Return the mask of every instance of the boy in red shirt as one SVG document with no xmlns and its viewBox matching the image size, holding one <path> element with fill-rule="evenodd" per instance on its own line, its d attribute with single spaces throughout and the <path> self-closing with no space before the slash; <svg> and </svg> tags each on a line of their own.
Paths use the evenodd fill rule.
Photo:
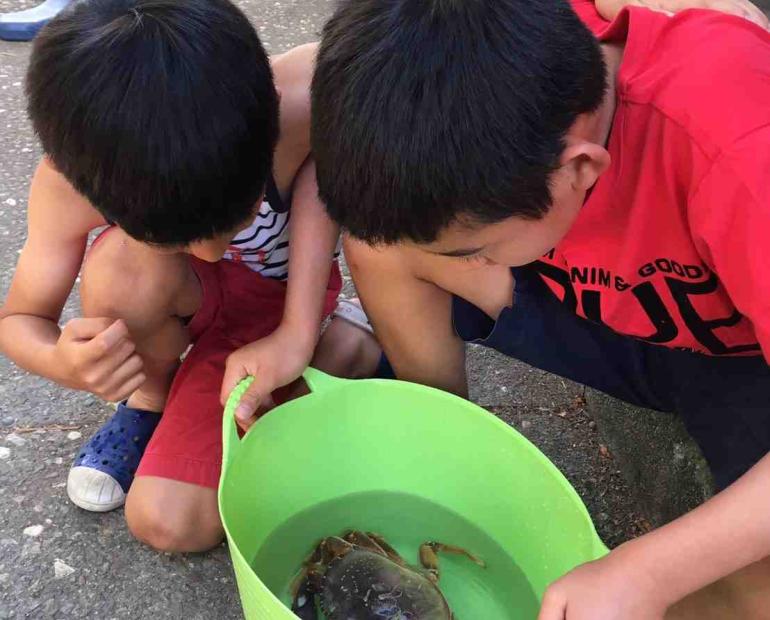
<svg viewBox="0 0 770 620">
<path fill-rule="evenodd" d="M 679 413 L 703 450 L 722 493 L 688 515 L 565 576 L 546 592 L 540 620 L 646 620 L 670 614 L 695 618 L 766 618 L 770 603 L 770 404 L 770 254 L 766 241 L 770 228 L 770 35 L 747 20 L 706 11 L 687 11 L 673 16 L 631 7 L 607 25 L 589 3 L 574 4 L 584 24 L 563 0 L 498 0 L 494 2 L 406 1 L 397 4 L 358 0 L 343 2 L 325 29 L 313 84 L 313 142 L 321 194 L 332 217 L 350 233 L 346 254 L 368 314 L 398 377 L 466 394 L 463 341 L 476 342 L 643 406 Z"/>
</svg>

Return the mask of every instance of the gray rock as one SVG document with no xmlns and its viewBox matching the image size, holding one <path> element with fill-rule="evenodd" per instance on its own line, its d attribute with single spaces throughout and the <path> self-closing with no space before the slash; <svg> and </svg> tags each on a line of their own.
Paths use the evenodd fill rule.
<svg viewBox="0 0 770 620">
<path fill-rule="evenodd" d="M 15 433 L 10 433 L 12 434 L 7 435 L 5 440 L 13 445 L 18 447 L 26 444 L 26 440 L 19 435 Z"/>
<path fill-rule="evenodd" d="M 34 538 L 39 536 L 44 530 L 44 526 L 38 524 L 37 525 L 27 526 L 23 531 L 23 535 Z"/>
<path fill-rule="evenodd" d="M 57 559 L 53 562 L 54 575 L 56 579 L 60 579 L 68 576 L 74 573 L 75 569 L 67 564 L 63 560 Z"/>
</svg>

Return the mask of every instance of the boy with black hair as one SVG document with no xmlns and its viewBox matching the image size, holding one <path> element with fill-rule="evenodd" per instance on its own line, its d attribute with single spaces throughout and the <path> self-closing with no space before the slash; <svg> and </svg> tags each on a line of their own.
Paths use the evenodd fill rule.
<svg viewBox="0 0 770 620">
<path fill-rule="evenodd" d="M 697 9 L 670 16 L 638 8 L 628 9 L 607 25 L 588 3 L 576 1 L 573 10 L 563 0 L 417 1 L 346 0 L 325 27 L 313 83 L 312 147 L 317 159 L 319 190 L 331 216 L 350 234 L 345 250 L 361 298 L 397 377 L 467 394 L 463 341 L 476 342 L 639 405 L 678 413 L 702 448 L 722 493 L 685 517 L 612 551 L 606 558 L 574 570 L 546 591 L 540 620 L 646 620 L 664 617 L 765 619 L 770 605 L 770 405 L 770 255 L 766 240 L 770 226 L 770 35 L 762 28 L 739 18 Z"/>
<path fill-rule="evenodd" d="M 339 233 L 317 199 L 314 166 L 309 157 L 309 81 L 315 47 L 298 48 L 269 61 L 250 22 L 229 0 L 87 0 L 75 3 L 47 25 L 36 39 L 27 78 L 30 117 L 46 153 L 33 178 L 28 209 L 28 235 L 0 317 L 0 348 L 21 367 L 64 385 L 115 401 L 127 399 L 79 452 L 66 487 L 73 502 L 84 508 L 102 512 L 126 503 L 126 520 L 134 536 L 161 550 L 195 551 L 213 547 L 223 538 L 215 498 L 221 458 L 221 401 L 246 374 L 257 376 L 238 417 L 244 426 L 259 403 L 268 403 L 271 391 L 295 381 L 311 360 L 318 341 L 321 318 L 333 311 L 342 280 L 333 259 Z M 325 335 L 327 348 L 316 349 L 316 361 L 327 370 L 344 374 L 348 360 L 345 326 L 336 325 Z M 57 323 L 82 264 L 82 314 L 60 329 Z M 84 257 L 89 231 L 108 225 L 100 235 Z M 182 364 L 179 357 L 193 343 Z"/>
</svg>

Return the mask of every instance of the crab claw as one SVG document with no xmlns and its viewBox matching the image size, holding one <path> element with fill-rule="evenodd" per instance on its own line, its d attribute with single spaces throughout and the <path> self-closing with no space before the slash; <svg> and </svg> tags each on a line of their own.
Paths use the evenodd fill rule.
<svg viewBox="0 0 770 620">
<path fill-rule="evenodd" d="M 470 559 L 482 568 L 486 568 L 486 563 L 482 560 L 464 549 L 454 546 L 433 541 L 427 542 L 420 546 L 419 555 L 421 563 L 428 571 L 428 576 L 435 584 L 439 579 L 438 553 L 441 552 L 463 555 Z"/>
</svg>

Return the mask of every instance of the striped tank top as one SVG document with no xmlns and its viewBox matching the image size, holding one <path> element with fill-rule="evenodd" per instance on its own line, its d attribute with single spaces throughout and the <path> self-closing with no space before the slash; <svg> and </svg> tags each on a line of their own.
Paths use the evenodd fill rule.
<svg viewBox="0 0 770 620">
<path fill-rule="evenodd" d="M 280 196 L 275 186 L 272 176 L 267 181 L 264 199 L 252 224 L 233 239 L 224 255 L 224 259 L 242 263 L 264 276 L 284 281 L 288 275 L 289 245 L 289 209 Z"/>
</svg>

